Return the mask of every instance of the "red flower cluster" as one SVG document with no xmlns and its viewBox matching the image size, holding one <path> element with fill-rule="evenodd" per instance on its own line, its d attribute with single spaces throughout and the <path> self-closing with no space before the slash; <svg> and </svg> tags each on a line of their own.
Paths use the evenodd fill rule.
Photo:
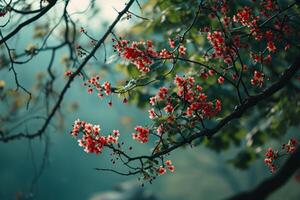
<svg viewBox="0 0 300 200">
<path fill-rule="evenodd" d="M 220 76 L 218 79 L 218 83 L 220 84 L 224 84 L 225 79 L 223 78 L 225 77 Z"/>
<path fill-rule="evenodd" d="M 172 57 L 172 53 L 166 49 L 162 49 L 159 54 L 160 58 L 167 59 L 171 58 Z"/>
<path fill-rule="evenodd" d="M 295 152 L 295 151 L 297 147 L 298 142 L 297 141 L 295 138 L 291 138 L 288 142 L 287 144 L 283 144 L 282 147 L 283 151 L 285 149 L 287 153 L 291 153 Z"/>
<path fill-rule="evenodd" d="M 254 37 L 255 39 L 259 41 L 261 40 L 263 36 L 258 26 L 258 22 L 260 18 L 259 16 L 254 16 L 250 7 L 246 6 L 242 7 L 244 8 L 238 10 L 236 15 L 234 15 L 233 20 L 234 22 L 242 24 L 242 25 L 247 27 L 250 28 L 250 32 Z"/>
<path fill-rule="evenodd" d="M 250 7 L 246 6 L 238 10 L 236 15 L 234 15 L 233 20 L 234 22 L 239 23 L 246 27 L 250 28 L 250 33 L 256 40 L 261 41 L 264 39 L 266 40 L 266 48 L 270 53 L 274 53 L 278 50 L 279 43 L 282 39 L 282 35 L 277 32 L 274 33 L 274 29 L 275 29 L 285 34 L 290 34 L 290 27 L 285 23 L 277 19 L 276 18 L 272 28 L 268 30 L 262 30 L 259 25 L 259 21 L 265 17 L 269 17 L 272 15 L 271 11 L 277 10 L 277 5 L 274 0 L 264 0 L 260 2 L 261 9 L 260 12 L 261 16 L 255 16 L 254 11 Z M 271 54 L 265 55 L 261 52 L 257 54 L 253 52 L 251 56 L 255 63 L 262 62 L 260 63 L 268 64 L 272 59 Z M 285 42 L 284 50 L 288 50 L 290 46 L 289 44 Z"/>
<path fill-rule="evenodd" d="M 168 116 L 165 120 L 166 123 L 172 123 L 176 118 L 177 114 L 182 114 L 188 117 L 199 117 L 199 115 L 202 119 L 209 118 L 214 116 L 221 111 L 222 104 L 220 100 L 215 100 L 215 102 L 207 100 L 207 96 L 202 91 L 202 86 L 195 84 L 195 79 L 192 77 L 184 77 L 176 76 L 174 80 L 176 95 L 172 94 L 174 90 L 170 90 L 165 87 L 161 87 L 158 91 L 156 95 L 150 98 L 150 104 L 154 107 L 148 110 L 150 119 L 154 119 L 163 117 L 162 108 Z M 157 132 L 160 136 L 163 132 L 163 123 L 158 125 Z M 184 112 L 180 111 L 184 110 Z"/>
<path fill-rule="evenodd" d="M 265 158 L 264 160 L 265 164 L 269 167 L 270 170 L 273 174 L 275 172 L 277 168 L 275 164 L 275 161 L 280 157 L 285 154 L 287 154 L 295 152 L 297 147 L 297 143 L 298 143 L 296 139 L 292 138 L 288 141 L 288 143 L 287 144 L 283 144 L 281 150 L 284 152 L 275 151 L 271 148 L 269 148 L 265 154 Z"/>
<path fill-rule="evenodd" d="M 214 49 L 214 53 L 210 56 L 213 58 L 220 58 L 224 59 L 224 62 L 228 64 L 232 63 L 232 59 L 231 59 L 230 55 L 234 55 L 235 53 L 233 50 L 226 45 L 226 42 L 222 32 L 218 31 L 213 31 L 215 32 L 208 32 L 207 38 Z"/>
<path fill-rule="evenodd" d="M 267 49 L 271 52 L 275 52 L 276 51 L 276 47 L 274 43 L 275 42 L 271 42 L 271 41 L 267 43 Z"/>
<path fill-rule="evenodd" d="M 193 77 L 187 77 L 187 78 L 176 76 L 174 81 L 177 86 L 177 95 L 182 98 L 189 103 L 189 105 L 186 111 L 187 116 L 192 116 L 194 112 L 195 111 L 201 114 L 203 119 L 204 118 L 209 118 L 215 116 L 221 109 L 221 103 L 218 99 L 217 101 L 216 99 L 215 108 L 213 102 L 209 101 L 207 101 L 207 97 L 204 93 L 200 92 L 202 91 L 202 87 L 194 84 L 195 81 Z"/>
<path fill-rule="evenodd" d="M 151 119 L 152 119 L 156 118 L 157 114 L 156 114 L 154 109 L 153 108 L 149 110 L 148 111 L 150 120 Z"/>
<path fill-rule="evenodd" d="M 173 105 L 169 102 L 168 102 L 164 108 L 164 111 L 167 113 L 172 113 L 174 109 Z"/>
<path fill-rule="evenodd" d="M 168 93 L 168 89 L 165 87 L 161 87 L 158 92 L 156 96 L 154 97 L 158 100 L 165 100 L 166 97 Z"/>
<path fill-rule="evenodd" d="M 172 165 L 172 161 L 171 160 L 167 160 L 166 162 L 165 160 L 166 167 L 167 167 L 169 171 L 173 173 L 175 169 L 174 165 Z M 166 171 L 167 171 L 165 167 L 161 166 L 156 170 L 156 171 L 158 175 L 162 175 L 166 173 Z"/>
<path fill-rule="evenodd" d="M 104 90 L 106 95 L 110 95 L 111 93 L 111 84 L 110 83 L 106 81 L 105 83 L 104 81 L 103 88 Z"/>
<path fill-rule="evenodd" d="M 149 141 L 149 138 L 150 130 L 141 126 L 137 126 L 136 128 L 135 126 L 135 131 L 138 133 L 133 133 L 132 136 L 133 139 L 138 141 L 142 143 L 145 143 Z"/>
<path fill-rule="evenodd" d="M 175 41 L 173 39 L 169 39 L 169 44 L 171 48 L 175 48 Z"/>
<path fill-rule="evenodd" d="M 277 8 L 276 3 L 274 0 L 264 0 L 259 4 L 267 10 L 273 10 Z"/>
<path fill-rule="evenodd" d="M 116 40 L 114 39 L 112 40 L 117 42 L 113 45 L 113 47 L 119 54 L 119 55 L 128 60 L 137 67 L 137 69 L 141 72 L 146 73 L 150 72 L 150 66 L 154 63 L 153 59 L 161 58 L 164 59 L 168 59 L 174 57 L 173 53 L 166 49 L 162 49 L 161 51 L 156 51 L 153 47 L 153 42 L 149 40 L 146 42 L 142 41 L 138 42 L 134 41 L 132 42 L 120 38 L 120 40 Z M 186 49 L 182 43 L 178 47 L 178 51 L 181 56 L 182 56 L 186 54 Z M 169 39 L 169 44 L 172 49 L 176 48 L 175 47 L 175 42 L 173 39 Z"/>
<path fill-rule="evenodd" d="M 291 29 L 289 26 L 289 25 L 282 23 L 280 20 L 276 19 L 274 24 L 274 28 L 277 30 L 283 31 L 284 33 L 288 35 L 289 33 L 290 35 Z"/>
<path fill-rule="evenodd" d="M 171 53 L 165 49 L 164 49 L 160 52 L 160 56 L 163 58 L 168 58 L 172 57 L 172 53 Z M 181 43 L 178 47 L 178 51 L 181 56 L 185 55 L 186 51 L 186 49 L 184 45 L 182 44 Z M 175 44 L 175 40 L 171 39 L 167 40 L 169 41 L 169 46 L 173 49 L 177 48 L 176 47 Z"/>
<path fill-rule="evenodd" d="M 117 43 L 113 45 L 113 48 L 117 51 L 118 51 L 119 55 L 127 59 L 137 67 L 141 72 L 148 73 L 150 70 L 150 65 L 153 64 L 152 58 L 156 58 L 159 54 L 153 49 L 153 46 L 152 41 L 142 42 L 129 42 L 128 40 L 124 40 L 120 39 L 122 40 L 115 42 Z"/>
<path fill-rule="evenodd" d="M 276 168 L 277 170 L 275 163 L 274 165 L 274 161 L 279 157 L 279 155 L 277 151 L 276 152 L 271 148 L 269 148 L 265 154 L 265 158 L 264 161 L 265 163 L 269 168 L 272 173 L 276 171 Z"/>
<path fill-rule="evenodd" d="M 244 8 L 238 10 L 236 15 L 233 16 L 233 20 L 234 22 L 238 22 L 244 26 L 246 26 L 250 28 L 252 27 L 256 27 L 259 19 L 259 17 L 253 17 L 252 14 L 252 9 L 250 7 L 246 6 L 242 7 Z"/>
<path fill-rule="evenodd" d="M 255 53 L 250 53 L 250 55 L 254 63 L 260 63 L 267 64 L 272 60 L 272 56 L 269 54 L 265 56 L 262 54 L 259 55 Z"/>
<path fill-rule="evenodd" d="M 166 162 L 165 160 L 165 163 L 167 167 L 170 171 L 171 172 L 173 173 L 175 169 L 174 165 L 173 165 L 171 160 L 167 160 Z"/>
<path fill-rule="evenodd" d="M 260 72 L 255 70 L 254 73 L 253 78 L 251 80 L 251 84 L 254 85 L 258 85 L 256 86 L 262 87 L 262 86 L 264 82 L 264 73 Z"/>
<path fill-rule="evenodd" d="M 155 106 L 156 102 L 163 101 L 167 99 L 167 97 L 168 93 L 168 89 L 164 87 L 161 87 L 157 93 L 156 96 L 150 98 L 150 104 L 153 106 Z M 171 102 L 169 101 L 168 101 L 168 102 L 164 108 L 164 109 L 166 113 L 170 113 L 173 112 L 174 108 Z M 149 113 L 149 118 L 152 119 L 156 118 L 158 115 L 153 108 L 148 111 Z M 168 100 L 170 100 L 170 98 L 168 98 Z"/>
<path fill-rule="evenodd" d="M 162 166 L 161 166 L 156 170 L 158 175 L 162 175 L 166 173 L 166 169 Z"/>
<path fill-rule="evenodd" d="M 79 133 L 80 132 L 84 133 L 83 134 L 81 139 L 78 139 L 79 146 L 83 147 L 85 152 L 90 153 L 94 153 L 98 154 L 102 152 L 104 146 L 108 144 L 117 143 L 119 135 L 119 131 L 118 130 L 114 130 L 112 135 L 108 135 L 107 137 L 103 136 L 100 136 L 100 130 L 101 130 L 99 125 L 94 125 L 81 120 L 77 119 L 74 123 L 72 132 L 71 133 L 72 136 L 77 137 Z"/>
<path fill-rule="evenodd" d="M 182 45 L 180 45 L 178 49 L 180 55 L 183 56 L 186 54 L 186 48 Z"/>
<path fill-rule="evenodd" d="M 66 77 L 68 77 L 72 75 L 74 73 L 70 70 L 69 70 L 65 72 L 64 75 Z"/>
<path fill-rule="evenodd" d="M 93 76 L 95 77 L 91 77 L 88 81 L 84 83 L 84 86 L 88 87 L 87 93 L 88 92 L 90 94 L 94 92 L 94 88 L 97 92 L 98 97 L 102 98 L 104 96 L 104 92 L 107 96 L 111 94 L 111 84 L 108 82 L 107 81 L 105 82 L 101 85 L 99 81 L 100 79 L 100 77 L 98 76 Z"/>
</svg>

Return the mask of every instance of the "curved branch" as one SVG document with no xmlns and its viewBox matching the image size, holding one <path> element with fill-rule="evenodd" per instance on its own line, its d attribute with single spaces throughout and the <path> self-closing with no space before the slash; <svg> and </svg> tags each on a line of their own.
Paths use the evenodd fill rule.
<svg viewBox="0 0 300 200">
<path fill-rule="evenodd" d="M 114 28 L 121 19 L 123 15 L 127 12 L 134 2 L 136 0 L 130 0 L 127 4 L 125 8 L 121 11 L 102 37 L 97 43 L 91 52 L 85 58 L 78 68 L 70 77 L 68 81 L 65 85 L 60 94 L 58 99 L 49 115 L 46 120 L 42 126 L 36 133 L 30 134 L 19 133 L 19 134 L 9 136 L 0 138 L 0 141 L 5 142 L 7 142 L 11 140 L 24 138 L 31 139 L 40 136 L 44 133 L 51 121 L 57 111 L 60 107 L 66 93 L 67 92 L 76 76 L 79 75 L 82 70 L 86 65 L 90 59 L 91 59 L 107 38 L 111 33 Z"/>
<path fill-rule="evenodd" d="M 57 0 L 54 0 L 50 2 L 48 6 L 47 6 L 43 9 L 42 10 L 40 13 L 29 19 L 20 24 L 12 31 L 7 35 L 0 40 L 0 45 L 8 40 L 16 34 L 24 27 L 33 22 L 37 20 L 44 15 L 56 4 Z"/>
<path fill-rule="evenodd" d="M 284 185 L 290 178 L 300 167 L 300 148 L 298 147 L 295 153 L 293 153 L 283 166 L 279 169 L 278 173 L 277 173 L 273 176 L 265 180 L 258 185 L 252 190 L 245 192 L 243 192 L 234 196 L 229 198 L 229 200 L 250 200 L 255 199 L 259 200 L 261 199 L 265 199 L 271 194 L 278 189 Z"/>
<path fill-rule="evenodd" d="M 166 149 L 151 156 L 144 156 L 134 157 L 128 160 L 132 161 L 143 158 L 153 160 L 153 159 L 166 154 L 180 147 L 190 143 L 196 139 L 202 137 L 206 136 L 210 138 L 218 132 L 222 128 L 234 120 L 239 118 L 247 111 L 263 100 L 264 100 L 271 96 L 278 91 L 282 89 L 285 85 L 289 83 L 290 80 L 293 76 L 300 68 L 300 55 L 295 60 L 293 64 L 283 73 L 279 80 L 259 94 L 254 96 L 250 96 L 243 101 L 242 105 L 236 107 L 234 111 L 230 114 L 224 118 L 214 127 L 210 129 L 205 129 L 201 131 L 196 133 L 185 140 Z"/>
</svg>

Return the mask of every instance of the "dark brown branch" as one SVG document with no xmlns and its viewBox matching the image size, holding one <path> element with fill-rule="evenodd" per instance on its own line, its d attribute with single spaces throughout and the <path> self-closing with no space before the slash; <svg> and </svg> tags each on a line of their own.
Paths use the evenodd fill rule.
<svg viewBox="0 0 300 200">
<path fill-rule="evenodd" d="M 24 27 L 28 25 L 37 20 L 44 15 L 56 4 L 57 0 L 53 0 L 53 2 L 52 0 L 50 4 L 43 9 L 42 10 L 40 13 L 29 19 L 20 24 L 12 31 L 7 35 L 0 40 L 0 45 L 7 41 L 8 40 L 16 34 Z"/>
<path fill-rule="evenodd" d="M 20 87 L 26 94 L 27 92 L 28 97 L 27 106 L 26 106 L 28 110 L 30 102 L 32 98 L 32 96 L 31 92 L 28 91 L 24 86 L 20 84 L 18 77 L 18 75 L 15 69 L 14 64 L 13 58 L 11 52 L 11 50 L 6 42 L 4 42 L 5 48 L 6 46 L 8 56 L 10 60 L 10 66 L 9 71 L 12 70 L 12 73 L 13 71 L 16 86 L 16 90 L 17 92 Z M 2 32 L 0 30 L 0 37 L 3 38 Z"/>
<path fill-rule="evenodd" d="M 141 170 L 139 170 L 132 172 L 129 171 L 128 173 L 119 172 L 119 171 L 111 169 L 99 168 L 95 168 L 95 170 L 100 171 L 107 171 L 115 173 L 119 175 L 126 176 L 135 175 L 141 172 L 139 171 Z"/>
<path fill-rule="evenodd" d="M 225 126 L 230 123 L 234 120 L 240 118 L 247 111 L 262 101 L 268 98 L 280 90 L 286 85 L 290 83 L 290 80 L 300 68 L 300 55 L 295 60 L 293 64 L 284 72 L 278 81 L 274 83 L 263 91 L 255 96 L 251 96 L 245 99 L 241 105 L 237 106 L 233 112 L 224 118 L 214 127 L 210 129 L 204 129 L 200 131 L 180 142 L 160 152 L 149 155 L 144 155 L 135 157 L 131 157 L 124 152 L 118 151 L 128 159 L 128 163 L 141 160 L 141 159 L 154 160 L 155 158 L 159 158 L 169 153 L 178 148 L 190 143 L 196 139 L 203 137 L 211 137 L 217 133 Z"/>
<path fill-rule="evenodd" d="M 130 0 L 126 6 L 119 14 L 113 22 L 109 27 L 106 32 L 102 37 L 97 43 L 91 52 L 85 58 L 78 68 L 70 77 L 68 81 L 65 85 L 59 96 L 59 97 L 52 110 L 46 120 L 42 126 L 36 133 L 30 134 L 19 133 L 19 134 L 9 136 L 0 138 L 0 141 L 7 142 L 11 140 L 24 138 L 31 139 L 40 136 L 44 133 L 51 121 L 55 114 L 58 110 L 60 107 L 65 95 L 69 88 L 70 88 L 71 84 L 77 75 L 79 75 L 88 62 L 94 55 L 104 42 L 111 33 L 114 28 L 120 20 L 125 13 L 127 12 L 134 2 L 136 0 Z"/>
<path fill-rule="evenodd" d="M 27 11 L 19 10 L 12 7 L 8 7 L 8 9 L 16 13 L 24 15 L 31 14 L 39 13 L 40 12 L 44 9 L 43 8 L 41 9 Z"/>
<path fill-rule="evenodd" d="M 284 185 L 290 178 L 300 167 L 300 148 L 298 147 L 295 153 L 294 152 L 286 162 L 279 170 L 275 175 L 265 180 L 258 185 L 253 189 L 249 191 L 238 194 L 228 199 L 231 200 L 250 200 L 257 199 L 255 200 L 265 199 L 271 194 L 278 189 Z"/>
<path fill-rule="evenodd" d="M 290 80 L 293 76 L 300 68 L 300 55 L 295 60 L 293 64 L 283 73 L 279 80 L 259 94 L 254 96 L 251 96 L 245 99 L 242 105 L 236 107 L 234 111 L 230 114 L 224 118 L 214 127 L 210 129 L 205 129 L 191 136 L 184 141 L 181 142 L 151 156 L 140 156 L 131 158 L 130 161 L 132 161 L 143 158 L 153 160 L 153 159 L 169 153 L 174 150 L 191 142 L 198 138 L 206 136 L 211 137 L 217 133 L 222 128 L 234 120 L 239 118 L 247 111 L 253 107 L 257 104 L 271 96 L 278 91 L 282 89 L 285 85 L 289 83 Z"/>
</svg>

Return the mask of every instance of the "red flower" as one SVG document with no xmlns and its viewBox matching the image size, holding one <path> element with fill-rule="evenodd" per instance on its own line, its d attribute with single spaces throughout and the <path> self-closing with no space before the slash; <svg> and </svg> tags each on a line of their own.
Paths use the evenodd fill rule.
<svg viewBox="0 0 300 200">
<path fill-rule="evenodd" d="M 168 166 L 168 169 L 171 170 L 169 171 L 173 173 L 175 169 L 176 168 L 172 165 L 170 166 Z"/>
<path fill-rule="evenodd" d="M 156 96 L 156 99 L 159 100 L 165 100 L 166 96 L 168 92 L 168 89 L 165 87 L 161 87 L 158 92 Z"/>
<path fill-rule="evenodd" d="M 221 84 L 223 84 L 225 79 L 223 78 L 225 77 L 220 76 L 218 79 L 218 83 Z"/>
<path fill-rule="evenodd" d="M 69 70 L 65 72 L 64 75 L 66 77 L 68 77 L 72 75 L 74 73 L 70 70 Z"/>
<path fill-rule="evenodd" d="M 121 56 L 128 60 L 137 67 L 140 72 L 146 73 L 150 72 L 150 70 L 149 66 L 153 64 L 153 63 L 152 59 L 158 57 L 158 53 L 153 49 L 153 46 L 152 41 L 142 42 L 131 42 L 131 43 L 127 40 L 119 40 L 121 41 L 117 41 L 117 43 L 113 45 L 113 47 L 119 54 Z"/>
<path fill-rule="evenodd" d="M 166 169 L 164 167 L 160 166 L 157 170 L 157 173 L 160 175 L 162 175 L 166 173 Z"/>
<path fill-rule="evenodd" d="M 169 44 L 171 48 L 175 48 L 175 41 L 173 39 L 169 39 Z"/>
<path fill-rule="evenodd" d="M 170 103 L 168 103 L 164 108 L 165 112 L 168 113 L 172 113 L 174 109 L 173 105 Z"/>
<path fill-rule="evenodd" d="M 167 166 L 171 166 L 172 165 L 172 161 L 170 160 L 166 160 L 165 163 Z"/>
<path fill-rule="evenodd" d="M 103 136 L 99 136 L 100 134 L 100 130 L 101 130 L 99 125 L 94 125 L 77 119 L 74 123 L 73 128 L 71 135 L 75 137 L 78 137 L 79 132 L 83 132 L 82 138 L 77 140 L 79 145 L 79 146 L 83 147 L 85 152 L 90 153 L 94 153 L 98 154 L 102 152 L 104 146 L 108 143 L 117 143 L 119 134 L 120 133 L 116 130 L 113 131 L 113 137 L 112 135 L 108 135 L 107 137 Z"/>
<path fill-rule="evenodd" d="M 267 45 L 267 49 L 271 52 L 275 52 L 276 51 L 276 47 L 274 43 L 275 42 L 268 42 Z"/>
<path fill-rule="evenodd" d="M 128 103 L 128 99 L 126 98 L 124 98 L 123 101 L 124 104 Z"/>
<path fill-rule="evenodd" d="M 153 119 L 157 116 L 153 108 L 149 110 L 148 109 L 149 114 L 149 118 L 152 119 Z"/>
<path fill-rule="evenodd" d="M 185 55 L 186 51 L 186 48 L 182 45 L 180 45 L 178 49 L 179 53 L 181 56 Z"/>
<path fill-rule="evenodd" d="M 105 83 L 104 81 L 103 87 L 105 91 L 106 96 L 107 95 L 110 95 L 111 93 L 111 87 L 110 83 L 106 81 Z"/>
<path fill-rule="evenodd" d="M 251 84 L 253 85 L 257 85 L 261 87 L 262 87 L 262 86 L 264 82 L 264 74 L 261 72 L 255 70 L 254 73 L 253 78 L 251 80 Z"/>
<path fill-rule="evenodd" d="M 164 49 L 160 51 L 159 56 L 164 59 L 167 59 L 172 57 L 171 51 L 170 53 L 168 50 Z"/>
<path fill-rule="evenodd" d="M 138 141 L 142 143 L 144 143 L 148 142 L 149 138 L 150 130 L 141 126 L 137 126 L 136 125 L 135 130 L 138 133 L 133 133 L 132 135 L 133 139 Z"/>
</svg>

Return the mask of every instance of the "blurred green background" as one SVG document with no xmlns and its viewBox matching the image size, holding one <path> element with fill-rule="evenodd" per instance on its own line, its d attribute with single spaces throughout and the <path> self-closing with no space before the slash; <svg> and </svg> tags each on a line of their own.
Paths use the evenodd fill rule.
<svg viewBox="0 0 300 200">
<path fill-rule="evenodd" d="M 100 125 L 103 133 L 116 129 L 120 129 L 120 140 L 125 141 L 127 146 L 133 146 L 136 153 L 148 153 L 152 144 L 138 144 L 131 139 L 132 131 L 137 124 L 143 125 L 149 122 L 146 109 L 138 108 L 133 104 L 125 105 L 117 97 L 113 97 L 113 108 L 107 107 L 108 98 L 100 101 L 96 96 L 87 94 L 82 85 L 81 81 L 75 81 L 64 100 L 62 118 L 55 118 L 54 123 L 64 121 L 60 129 L 50 127 L 43 139 L 13 141 L 0 144 L 0 200 L 23 199 L 33 199 L 52 200 L 56 199 L 73 200 L 92 199 L 95 195 L 112 190 L 116 186 L 124 182 L 137 181 L 137 177 L 125 177 L 118 175 L 94 170 L 95 167 L 112 167 L 106 151 L 100 155 L 94 155 L 86 154 L 69 134 L 73 121 L 78 118 Z M 238 169 L 228 164 L 228 160 L 234 158 L 235 152 L 246 147 L 246 140 L 238 147 L 233 147 L 218 153 L 202 146 L 192 148 L 178 149 L 170 156 L 176 168 L 174 174 L 169 173 L 158 178 L 152 185 L 146 184 L 144 189 L 153 194 L 159 199 L 166 200 L 222 199 L 245 190 L 251 189 L 271 174 L 261 158 L 253 161 L 247 170 Z M 115 0 L 110 2 L 99 0 L 100 14 L 98 18 L 90 20 L 83 17 L 78 17 L 78 24 L 93 30 L 92 34 L 98 36 L 105 32 L 105 24 L 110 23 L 116 14 L 113 7 L 122 6 L 124 2 Z M 34 90 L 37 74 L 42 75 L 46 70 L 49 59 L 49 53 L 41 53 L 25 65 L 17 66 L 20 81 L 27 88 L 31 88 L 38 97 L 39 90 Z M 293 177 L 288 183 L 269 198 L 275 200 L 287 199 L 296 200 L 300 198 L 300 185 Z M 22 30 L 22 35 L 16 40 L 10 41 L 10 45 L 15 47 L 17 52 L 23 52 L 30 42 L 38 46 L 42 41 L 31 40 L 33 26 Z M 114 61 L 111 65 L 91 67 L 91 71 L 102 75 L 103 79 L 116 83 L 120 76 L 119 72 L 112 70 L 118 60 Z M 0 69 L 0 79 L 6 82 L 6 88 L 14 88 L 13 74 L 6 69 Z M 118 33 L 129 29 L 138 19 L 134 19 L 130 23 L 124 20 L 118 27 Z M 276 146 L 285 142 L 290 134 L 288 134 L 275 142 L 269 142 L 261 147 Z M 41 126 L 42 121 L 36 120 L 27 124 L 25 129 L 34 130 Z M 55 59 L 56 74 L 62 74 L 64 70 L 59 59 Z M 84 7 L 81 1 L 75 1 L 70 7 L 74 11 Z M 61 76 L 55 83 L 55 87 L 59 91 L 65 81 Z M 5 113 L 6 105 L 1 102 L 0 113 Z M 292 133 L 299 132 L 299 129 L 293 128 L 288 131 Z M 39 107 L 30 115 L 39 115 Z M 63 55 L 68 49 L 62 49 L 57 53 Z M 13 120 L 8 126 L 15 126 L 15 121 Z M 23 126 L 18 128 L 14 131 L 24 130 Z M 137 5 L 133 10 L 138 12 Z M 54 45 L 56 40 L 52 38 Z M 100 59 L 103 54 L 99 54 Z M 109 53 L 113 54 L 110 49 Z"/>
</svg>

